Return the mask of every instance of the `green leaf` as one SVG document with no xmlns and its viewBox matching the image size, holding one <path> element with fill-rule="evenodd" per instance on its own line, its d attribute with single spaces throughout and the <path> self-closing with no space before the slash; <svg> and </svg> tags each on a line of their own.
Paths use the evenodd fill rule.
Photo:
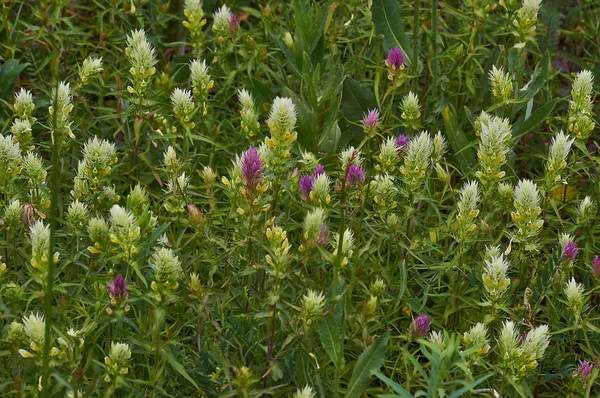
<svg viewBox="0 0 600 398">
<path fill-rule="evenodd" d="M 363 135 L 362 128 L 358 124 L 365 114 L 371 109 L 377 108 L 377 102 L 374 93 L 370 90 L 361 86 L 357 81 L 350 77 L 346 77 L 343 84 L 341 108 L 343 116 L 351 123 L 347 123 L 342 130 L 344 134 L 340 143 L 342 147 L 346 145 L 353 140 L 360 141 Z"/>
<path fill-rule="evenodd" d="M 195 382 L 187 372 L 182 364 L 177 361 L 169 350 L 164 348 L 160 351 L 167 360 L 173 369 L 183 376 L 187 380 L 197 389 L 199 389 L 198 385 Z"/>
<path fill-rule="evenodd" d="M 397 383 L 392 380 L 386 376 L 377 371 L 374 371 L 371 373 L 382 381 L 395 392 L 400 395 L 398 396 L 400 397 L 411 398 L 413 397 L 411 393 L 407 390 L 402 387 Z M 380 395 L 378 396 L 381 398 L 384 396 Z"/>
<path fill-rule="evenodd" d="M 376 33 L 384 35 L 384 48 L 389 49 L 398 46 L 403 52 L 408 63 L 411 64 L 410 54 L 412 54 L 410 42 L 405 30 L 406 23 L 401 16 L 401 9 L 397 0 L 373 0 L 372 9 L 372 19 L 375 26 Z"/>
<path fill-rule="evenodd" d="M 524 120 L 519 120 L 513 128 L 513 135 L 515 138 L 519 138 L 526 134 L 542 123 L 552 112 L 560 99 L 556 98 L 541 107 L 534 112 L 528 119 Z"/>
<path fill-rule="evenodd" d="M 457 116 L 455 111 L 452 107 L 447 106 L 442 113 L 445 129 L 445 135 L 452 150 L 452 153 L 458 162 L 462 172 L 465 173 L 468 167 L 476 163 L 476 155 L 472 144 L 460 127 L 457 120 Z"/>
<path fill-rule="evenodd" d="M 336 368 L 341 369 L 342 365 L 341 338 L 338 324 L 335 319 L 334 312 L 331 312 L 322 318 L 319 324 L 319 333 L 323 347 L 336 367 Z"/>
<path fill-rule="evenodd" d="M 378 369 L 383 364 L 386 347 L 390 336 L 389 331 L 376 339 L 359 357 L 352 373 L 352 374 L 346 395 L 346 398 L 359 398 L 368 387 L 370 378 L 373 371 Z"/>
<path fill-rule="evenodd" d="M 20 64 L 18 60 L 14 59 L 10 59 L 4 63 L 0 67 L 0 99 L 8 100 L 11 97 L 16 80 L 19 74 L 29 65 L 28 63 Z"/>
</svg>

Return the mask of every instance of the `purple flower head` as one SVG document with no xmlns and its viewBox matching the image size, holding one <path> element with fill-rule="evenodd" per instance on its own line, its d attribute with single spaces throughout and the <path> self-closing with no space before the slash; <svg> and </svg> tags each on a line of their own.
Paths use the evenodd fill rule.
<svg viewBox="0 0 600 398">
<path fill-rule="evenodd" d="M 230 28 L 232 31 L 236 31 L 238 28 L 238 20 L 236 14 L 232 14 L 231 16 L 230 23 Z"/>
<path fill-rule="evenodd" d="M 317 244 L 322 245 L 326 243 L 327 241 L 327 237 L 328 229 L 326 225 L 324 224 L 322 224 L 320 228 L 320 234 L 316 241 Z"/>
<path fill-rule="evenodd" d="M 263 179 L 262 162 L 257 151 L 254 147 L 250 147 L 243 155 L 242 158 L 241 167 L 242 179 L 248 191 L 253 191 Z"/>
<path fill-rule="evenodd" d="M 348 169 L 347 181 L 350 186 L 354 186 L 363 181 L 365 177 L 365 173 L 361 166 L 360 165 L 352 164 Z"/>
<path fill-rule="evenodd" d="M 125 279 L 121 273 L 115 279 L 113 283 L 107 282 L 107 288 L 111 299 L 119 301 L 120 300 L 124 300 L 128 295 L 128 291 L 126 285 Z"/>
<path fill-rule="evenodd" d="M 595 255 L 593 262 L 593 267 L 592 272 L 595 277 L 599 280 L 600 280 L 600 257 L 597 255 Z"/>
<path fill-rule="evenodd" d="M 413 320 L 410 331 L 411 336 L 418 338 L 426 336 L 429 332 L 431 328 L 430 323 L 430 318 L 426 315 L 421 315 Z"/>
<path fill-rule="evenodd" d="M 396 139 L 395 145 L 398 149 L 403 151 L 407 149 L 409 140 L 407 136 L 405 135 L 399 135 Z"/>
<path fill-rule="evenodd" d="M 572 241 L 569 241 L 564 245 L 563 250 L 563 257 L 566 259 L 570 260 L 574 260 L 577 255 L 579 251 L 579 250 L 576 243 Z"/>
<path fill-rule="evenodd" d="M 379 120 L 379 111 L 376 109 L 370 109 L 367 114 L 363 116 L 362 122 L 364 129 L 373 131 L 374 130 L 378 127 L 380 121 Z"/>
<path fill-rule="evenodd" d="M 324 174 L 325 172 L 324 166 L 320 164 L 318 164 L 315 169 L 314 173 L 314 177 L 315 177 L 321 174 Z"/>
<path fill-rule="evenodd" d="M 302 199 L 306 201 L 307 200 L 308 200 L 314 184 L 314 177 L 308 176 L 309 175 L 304 175 L 300 178 L 299 185 Z"/>
<path fill-rule="evenodd" d="M 574 377 L 579 377 L 581 380 L 585 382 L 585 381 L 591 374 L 593 367 L 594 366 L 587 361 L 580 361 L 580 364 L 578 369 L 573 372 Z"/>
<path fill-rule="evenodd" d="M 396 47 L 390 50 L 389 50 L 387 58 L 385 62 L 387 66 L 393 70 L 399 70 L 402 66 L 403 68 L 405 58 L 404 55 L 398 47 Z"/>
</svg>

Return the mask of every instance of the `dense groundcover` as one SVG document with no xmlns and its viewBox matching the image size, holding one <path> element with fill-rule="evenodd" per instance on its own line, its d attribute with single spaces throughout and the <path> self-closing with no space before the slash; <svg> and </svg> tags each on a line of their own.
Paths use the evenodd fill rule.
<svg viewBox="0 0 600 398">
<path fill-rule="evenodd" d="M 600 198 L 597 83 L 600 70 L 600 1 L 580 0 L 328 0 L 253 1 L 147 0 L 4 0 L 0 9 L 0 395 L 4 397 L 353 397 L 597 397 L 600 392 L 600 234 L 597 205 Z"/>
</svg>

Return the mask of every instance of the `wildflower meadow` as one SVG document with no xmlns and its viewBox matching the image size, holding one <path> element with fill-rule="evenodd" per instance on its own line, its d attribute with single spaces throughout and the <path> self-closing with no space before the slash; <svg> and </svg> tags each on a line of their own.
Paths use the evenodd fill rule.
<svg viewBox="0 0 600 398">
<path fill-rule="evenodd" d="M 600 397 L 600 132 L 598 128 L 600 65 L 600 0 L 41 0 L 2 0 L 0 8 L 0 397 L 272 397 L 315 398 L 595 397 Z"/>
</svg>

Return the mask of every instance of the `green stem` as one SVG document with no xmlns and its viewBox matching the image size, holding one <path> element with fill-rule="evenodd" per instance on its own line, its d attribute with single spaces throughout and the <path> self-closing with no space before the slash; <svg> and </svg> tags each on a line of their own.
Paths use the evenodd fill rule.
<svg viewBox="0 0 600 398">
<path fill-rule="evenodd" d="M 42 389 L 41 396 L 47 396 L 49 389 L 49 384 L 50 370 L 49 366 L 51 343 L 52 310 L 54 271 L 55 266 L 54 261 L 55 233 L 57 229 L 58 217 L 58 210 L 57 212 L 60 184 L 60 156 L 59 151 L 62 131 L 57 131 L 57 118 L 58 106 L 54 106 L 52 136 L 53 140 L 52 151 L 52 173 L 51 196 L 51 205 L 48 214 L 50 221 L 50 235 L 48 253 L 48 266 L 46 284 L 46 291 L 44 297 L 44 309 L 45 325 L 43 355 Z M 55 92 L 54 104 L 58 105 L 58 87 L 56 87 Z"/>
</svg>

